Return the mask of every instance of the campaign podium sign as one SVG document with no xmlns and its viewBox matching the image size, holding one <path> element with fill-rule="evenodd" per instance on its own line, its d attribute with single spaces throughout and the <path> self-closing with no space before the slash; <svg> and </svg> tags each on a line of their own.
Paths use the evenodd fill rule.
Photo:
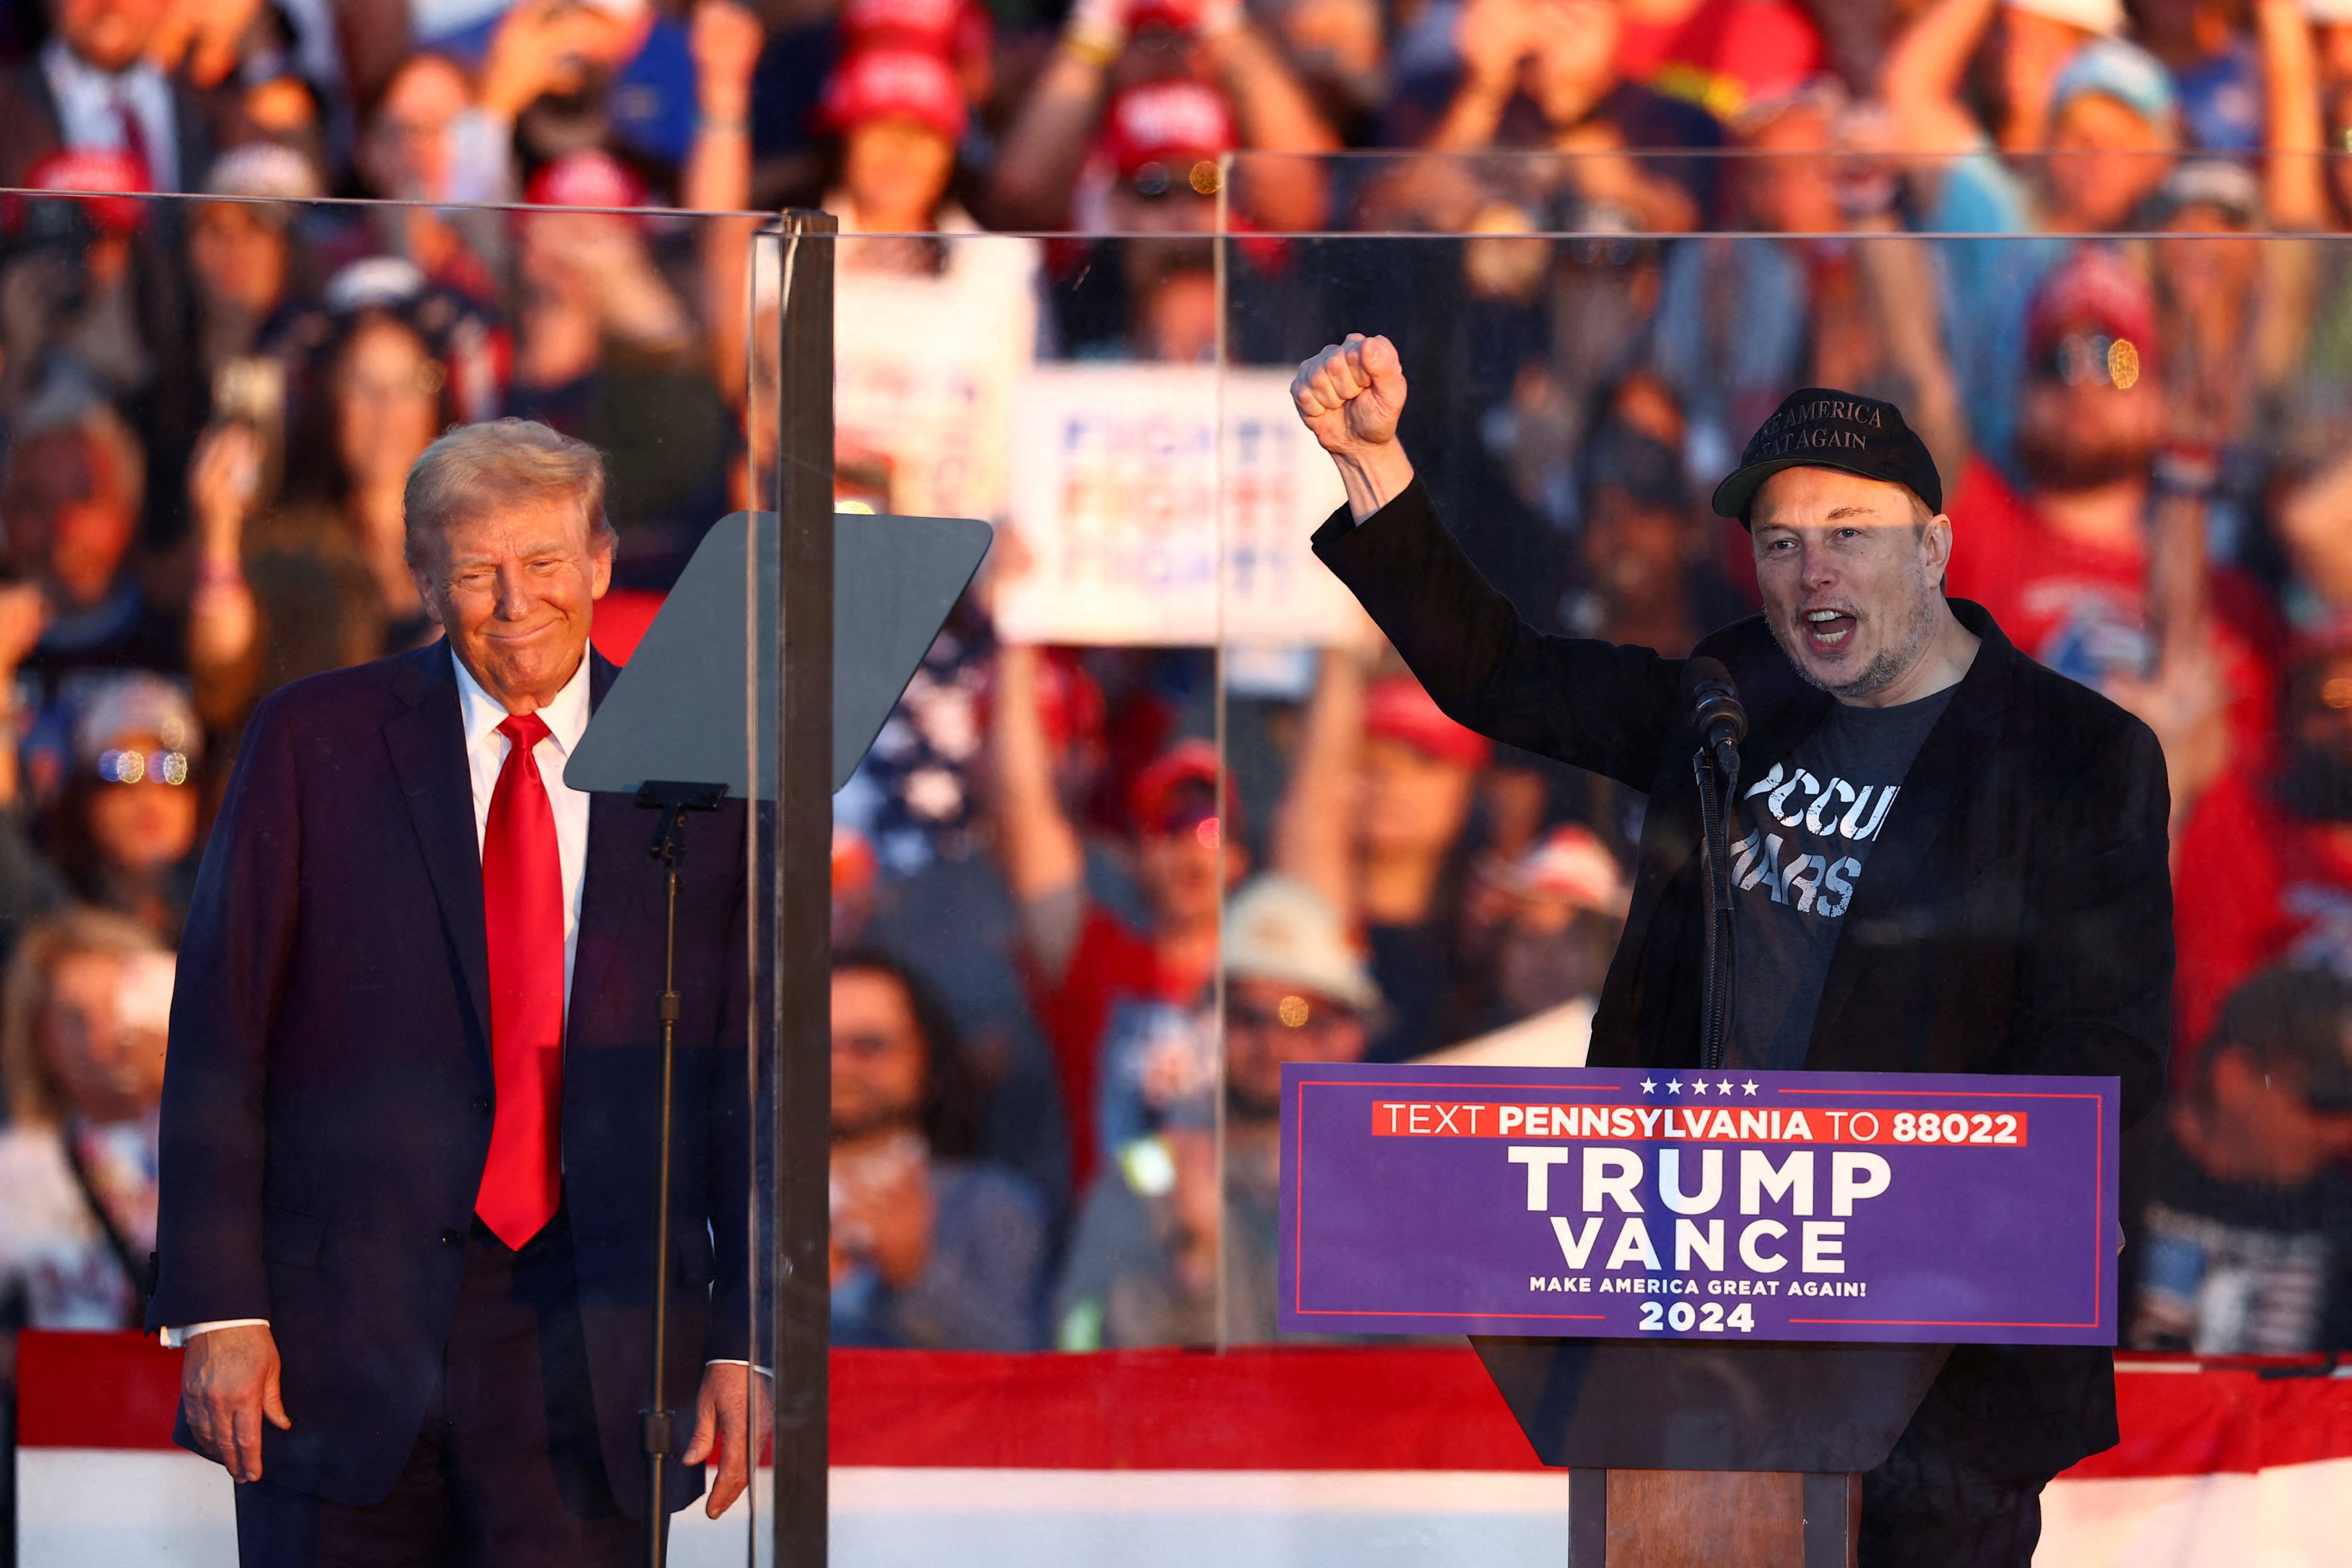
<svg viewBox="0 0 2352 1568">
<path fill-rule="evenodd" d="M 1283 1070 L 1280 1328 L 1305 1332 L 1507 1335 L 1709 1341 L 1857 1341 L 2111 1345 L 2116 1342 L 2119 1092 L 2114 1078 L 1287 1064 Z"/>
</svg>

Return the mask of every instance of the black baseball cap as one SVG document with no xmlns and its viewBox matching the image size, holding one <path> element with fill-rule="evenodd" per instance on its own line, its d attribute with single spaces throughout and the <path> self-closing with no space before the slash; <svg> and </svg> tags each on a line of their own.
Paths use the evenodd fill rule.
<svg viewBox="0 0 2352 1568">
<path fill-rule="evenodd" d="M 2327 1112 L 2352 1111 L 2352 983 L 2327 970 L 2284 963 L 2259 973 L 2241 984 L 2225 1001 L 2209 1048 L 2234 1045 L 2265 1062 L 2299 1064 L 2308 1072 L 2303 1096 L 2312 1110 Z"/>
<path fill-rule="evenodd" d="M 1908 487 L 1935 512 L 1942 511 L 1941 481 L 1931 455 L 1895 404 L 1836 389 L 1807 387 L 1790 394 L 1748 441 L 1738 467 L 1718 485 L 1712 499 L 1714 511 L 1750 526 L 1749 511 L 1758 490 L 1772 474 L 1794 467 L 1826 468 Z"/>
</svg>

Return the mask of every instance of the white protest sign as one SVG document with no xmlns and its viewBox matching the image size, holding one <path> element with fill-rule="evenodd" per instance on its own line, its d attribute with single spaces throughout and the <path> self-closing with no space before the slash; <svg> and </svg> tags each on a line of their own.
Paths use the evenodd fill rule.
<svg viewBox="0 0 2352 1568">
<path fill-rule="evenodd" d="M 1003 510 L 1014 394 L 1033 358 L 1036 327 L 1036 242 L 1011 237 L 948 237 L 944 267 L 933 275 L 844 267 L 835 279 L 835 437 L 838 455 L 879 457 L 890 470 L 889 505 L 903 515 L 996 518 Z"/>
<path fill-rule="evenodd" d="M 1328 645 L 1354 639 L 1361 616 L 1347 592 L 1310 553 L 1309 536 L 1345 496 L 1332 464 L 1297 419 L 1287 393 L 1289 373 L 1271 368 L 1226 372 L 1222 382 L 1215 367 L 1119 363 L 1036 366 L 1021 384 L 1012 449 L 1007 507 L 1023 565 L 1002 582 L 996 603 L 998 631 L 1009 640 L 1075 644 L 1211 646 Z"/>
</svg>

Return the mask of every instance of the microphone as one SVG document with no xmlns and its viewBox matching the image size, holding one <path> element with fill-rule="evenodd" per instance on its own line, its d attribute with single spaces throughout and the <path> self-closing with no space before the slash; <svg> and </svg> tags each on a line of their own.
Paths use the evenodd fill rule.
<svg viewBox="0 0 2352 1568">
<path fill-rule="evenodd" d="M 1692 680 L 1694 723 L 1715 758 L 1718 772 L 1726 781 L 1736 777 L 1738 766 L 1738 745 L 1748 731 L 1747 716 L 1728 671 L 1721 662 L 1710 658 L 1695 658 L 1687 662 Z"/>
</svg>

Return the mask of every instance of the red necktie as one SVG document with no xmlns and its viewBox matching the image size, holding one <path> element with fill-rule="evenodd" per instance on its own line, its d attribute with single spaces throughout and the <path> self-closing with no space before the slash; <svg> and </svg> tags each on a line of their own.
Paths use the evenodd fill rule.
<svg viewBox="0 0 2352 1568">
<path fill-rule="evenodd" d="M 477 1214 L 509 1247 L 519 1248 L 551 1220 L 560 1202 L 560 1117 L 563 1027 L 564 931 L 562 871 L 552 809 L 532 751 L 551 731 L 540 716 L 509 716 L 498 727 L 510 744 L 490 801 L 482 856 L 496 1106 L 490 1145 L 478 1196 Z"/>
<path fill-rule="evenodd" d="M 151 189 L 154 184 L 154 169 L 143 124 L 126 92 L 117 91 L 113 104 L 124 152 L 137 163 Z"/>
</svg>

